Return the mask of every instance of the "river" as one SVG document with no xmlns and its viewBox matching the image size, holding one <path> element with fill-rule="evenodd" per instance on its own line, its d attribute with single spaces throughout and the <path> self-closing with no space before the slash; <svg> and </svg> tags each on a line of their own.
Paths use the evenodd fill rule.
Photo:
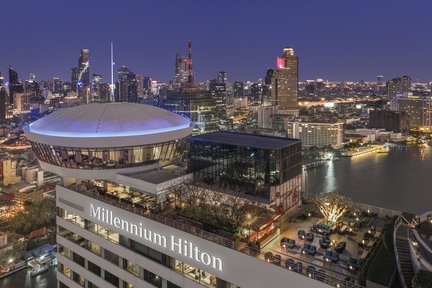
<svg viewBox="0 0 432 288">
<path fill-rule="evenodd" d="M 318 168 L 307 170 L 304 176 L 304 190 L 306 194 L 317 194 L 335 191 L 349 197 L 357 202 L 363 203 L 395 210 L 419 214 L 432 210 L 432 148 L 427 144 L 421 145 L 392 148 L 389 153 L 373 153 L 350 158 L 341 158 Z"/>
<path fill-rule="evenodd" d="M 55 266 L 53 266 L 47 271 L 41 274 L 34 277 L 30 276 L 30 269 L 24 269 L 4 278 L 0 279 L 0 288 L 53 288 L 57 287 L 56 276 L 56 272 L 57 270 Z"/>
</svg>

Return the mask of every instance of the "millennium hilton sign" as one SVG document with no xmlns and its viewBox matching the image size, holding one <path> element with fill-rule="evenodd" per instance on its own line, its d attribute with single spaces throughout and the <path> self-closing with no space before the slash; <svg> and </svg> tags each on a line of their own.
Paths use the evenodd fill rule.
<svg viewBox="0 0 432 288">
<path fill-rule="evenodd" d="M 128 233 L 136 236 L 146 241 L 184 256 L 220 271 L 223 271 L 223 263 L 222 259 L 200 250 L 200 248 L 192 243 L 192 242 L 178 237 L 174 235 L 164 235 L 151 230 L 145 227 L 142 222 L 137 222 L 133 223 L 115 215 L 112 211 L 106 208 L 90 204 L 90 217 L 94 218 Z"/>
</svg>

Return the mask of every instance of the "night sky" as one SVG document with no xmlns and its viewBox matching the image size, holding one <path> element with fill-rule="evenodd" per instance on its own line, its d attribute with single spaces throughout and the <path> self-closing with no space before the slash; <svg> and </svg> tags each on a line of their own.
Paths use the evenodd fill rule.
<svg viewBox="0 0 432 288">
<path fill-rule="evenodd" d="M 214 1 L 196 0 L 149 1 L 75 0 L 71 1 L 47 0 L 37 1 L 5 0 L 0 2 L 2 36 L 0 42 L 0 70 L 6 76 L 9 63 L 19 72 L 21 79 L 27 79 L 30 72 L 36 73 L 37 80 L 51 79 L 54 75 L 70 82 L 70 68 L 77 66 L 80 48 L 90 48 L 91 73 L 103 74 L 105 82 L 109 80 L 110 66 L 110 41 L 114 41 L 116 70 L 123 64 L 135 72 L 164 82 L 173 78 L 175 53 L 187 55 L 187 40 L 193 40 L 193 56 L 196 78 L 201 81 L 215 77 L 218 71 L 226 71 L 230 82 L 237 80 L 254 80 L 264 77 L 266 69 L 275 66 L 275 59 L 286 45 L 293 47 L 300 59 L 300 80 L 320 78 L 332 80 L 375 80 L 380 73 L 387 79 L 406 74 L 422 81 L 432 80 L 431 52 L 432 0 L 418 1 L 396 0 L 387 1 L 371 0 L 354 1 L 348 0 L 251 1 L 223 0 Z"/>
</svg>

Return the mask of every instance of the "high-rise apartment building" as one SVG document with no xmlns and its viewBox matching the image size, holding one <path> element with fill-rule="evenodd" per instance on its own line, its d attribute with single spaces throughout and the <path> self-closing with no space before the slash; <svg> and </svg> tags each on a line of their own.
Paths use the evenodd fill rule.
<svg viewBox="0 0 432 288">
<path fill-rule="evenodd" d="M 387 81 L 386 85 L 388 100 L 389 101 L 396 97 L 400 97 L 404 96 L 404 93 L 406 93 L 410 91 L 411 87 L 411 79 L 410 77 L 405 75 L 405 76 L 400 77 L 392 79 L 388 81 Z"/>
<path fill-rule="evenodd" d="M 294 48 L 288 47 L 283 49 L 283 54 L 277 58 L 277 66 L 274 75 L 272 83 L 272 98 L 276 101 L 279 106 L 279 112 L 287 114 L 298 114 L 298 57 L 294 54 Z"/>
</svg>

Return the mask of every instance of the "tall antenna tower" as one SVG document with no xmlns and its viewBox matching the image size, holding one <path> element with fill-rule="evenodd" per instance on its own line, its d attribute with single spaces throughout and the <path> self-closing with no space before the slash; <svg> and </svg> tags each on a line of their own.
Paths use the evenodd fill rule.
<svg viewBox="0 0 432 288">
<path fill-rule="evenodd" d="M 113 58 L 113 42 L 111 42 L 111 89 L 110 102 L 114 102 L 114 92 L 115 88 L 114 83 L 114 66 L 115 64 Z"/>
</svg>

